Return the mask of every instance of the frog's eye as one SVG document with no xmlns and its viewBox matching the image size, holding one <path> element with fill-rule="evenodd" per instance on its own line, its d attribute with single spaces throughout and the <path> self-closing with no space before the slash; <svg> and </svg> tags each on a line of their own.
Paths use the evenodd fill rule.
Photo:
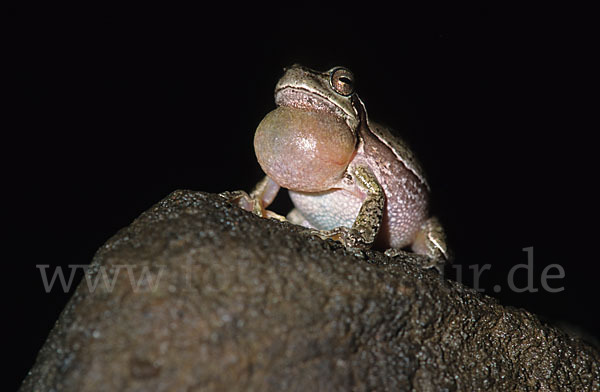
<svg viewBox="0 0 600 392">
<path fill-rule="evenodd" d="M 342 95 L 347 96 L 351 95 L 354 91 L 354 77 L 351 71 L 345 68 L 339 67 L 331 71 L 331 76 L 330 83 L 333 90 Z"/>
</svg>

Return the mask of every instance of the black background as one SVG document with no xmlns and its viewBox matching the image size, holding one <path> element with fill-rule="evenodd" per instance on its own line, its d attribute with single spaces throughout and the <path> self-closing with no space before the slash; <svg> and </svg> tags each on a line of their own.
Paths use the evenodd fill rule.
<svg viewBox="0 0 600 392">
<path fill-rule="evenodd" d="M 467 6 L 425 9 L 364 9 L 342 4 L 328 8 L 304 3 L 265 11 L 228 4 L 223 9 L 197 8 L 10 8 L 5 60 L 11 68 L 6 74 L 10 86 L 3 159 L 6 226 L 12 235 L 5 237 L 8 259 L 4 261 L 8 334 L 15 386 L 22 380 L 71 293 L 58 289 L 45 293 L 37 265 L 63 266 L 89 263 L 96 249 L 117 231 L 170 192 L 182 188 L 212 192 L 250 188 L 263 176 L 252 149 L 253 132 L 264 115 L 274 108 L 272 90 L 284 66 L 297 62 L 320 70 L 343 64 L 354 71 L 360 96 L 366 104 L 371 119 L 391 125 L 413 146 L 425 169 L 433 190 L 433 209 L 445 225 L 464 283 L 474 286 L 472 266 L 492 266 L 481 275 L 479 287 L 503 303 L 527 309 L 550 320 L 567 322 L 599 337 L 597 232 L 593 228 L 595 212 L 595 149 L 589 136 L 598 131 L 586 120 L 594 94 L 586 73 L 593 50 L 586 42 L 592 27 L 585 20 L 586 11 L 542 8 L 491 8 Z M 508 289 L 507 276 L 512 266 L 528 262 L 524 247 L 534 247 L 534 293 L 515 293 Z M 539 286 L 542 269 L 551 264 L 561 264 L 566 276 L 549 284 L 565 289 L 559 293 L 548 293 Z M 273 207 L 281 213 L 290 205 L 284 192 Z M 527 285 L 525 270 L 518 271 L 515 283 L 520 287 Z"/>
</svg>

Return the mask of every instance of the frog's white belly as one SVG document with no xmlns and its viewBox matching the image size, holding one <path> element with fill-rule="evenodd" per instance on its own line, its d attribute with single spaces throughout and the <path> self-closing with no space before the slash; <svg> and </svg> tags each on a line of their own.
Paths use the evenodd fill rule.
<svg viewBox="0 0 600 392">
<path fill-rule="evenodd" d="M 309 193 L 297 192 L 289 190 L 290 197 L 296 208 L 302 215 L 310 226 L 322 230 L 328 230 L 343 226 L 351 228 L 358 215 L 363 200 L 350 192 L 338 189 L 324 192 L 314 193 Z"/>
</svg>

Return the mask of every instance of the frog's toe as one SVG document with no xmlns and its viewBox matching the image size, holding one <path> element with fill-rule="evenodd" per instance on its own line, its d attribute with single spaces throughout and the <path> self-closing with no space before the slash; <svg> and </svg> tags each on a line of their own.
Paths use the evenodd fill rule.
<svg viewBox="0 0 600 392">
<path fill-rule="evenodd" d="M 412 249 L 415 253 L 427 256 L 428 258 L 432 260 L 432 266 L 441 265 L 451 261 L 450 253 L 449 253 L 446 242 L 446 237 L 443 229 L 437 218 L 433 217 L 423 223 L 412 245 Z"/>
<path fill-rule="evenodd" d="M 284 222 L 288 221 L 285 217 L 272 211 L 265 209 L 264 210 L 263 217 L 273 219 L 275 219 L 279 221 Z"/>
<path fill-rule="evenodd" d="M 235 191 L 228 191 L 220 193 L 219 192 L 219 196 L 223 198 L 228 202 L 239 207 L 262 217 L 264 209 L 263 208 L 258 200 L 248 195 L 245 191 L 241 190 Z"/>
<path fill-rule="evenodd" d="M 403 255 L 409 253 L 401 249 L 393 248 L 389 248 L 385 250 L 384 253 L 387 257 L 393 258 L 398 256 L 401 255 Z"/>
</svg>

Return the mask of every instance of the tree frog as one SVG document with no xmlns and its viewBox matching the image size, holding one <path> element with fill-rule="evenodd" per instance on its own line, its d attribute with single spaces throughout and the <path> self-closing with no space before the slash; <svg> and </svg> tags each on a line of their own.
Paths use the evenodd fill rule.
<svg viewBox="0 0 600 392">
<path fill-rule="evenodd" d="M 369 119 L 365 106 L 355 91 L 355 78 L 351 71 L 343 67 L 335 67 L 325 72 L 319 72 L 296 64 L 286 69 L 275 87 L 276 109 L 266 115 L 257 128 L 254 139 L 254 148 L 258 161 L 266 176 L 249 195 L 243 191 L 225 192 L 220 194 L 231 202 L 260 216 L 282 219 L 304 226 L 314 235 L 339 241 L 347 247 L 363 249 L 374 247 L 387 250 L 386 254 L 393 256 L 401 249 L 410 246 L 415 253 L 428 256 L 431 263 L 425 266 L 440 268 L 448 258 L 445 235 L 439 221 L 430 215 L 428 209 L 429 186 L 414 155 L 404 142 L 389 129 Z M 295 208 L 284 218 L 266 209 L 273 200 L 281 187 L 287 188 Z"/>
</svg>

